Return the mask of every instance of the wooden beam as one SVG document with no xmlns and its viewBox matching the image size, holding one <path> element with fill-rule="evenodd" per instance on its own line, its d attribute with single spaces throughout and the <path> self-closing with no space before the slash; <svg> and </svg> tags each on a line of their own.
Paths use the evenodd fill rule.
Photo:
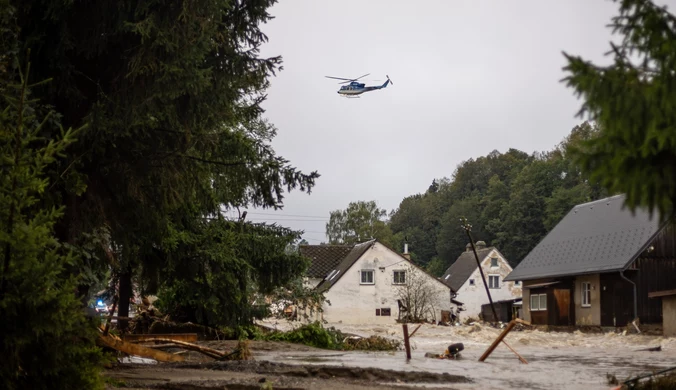
<svg viewBox="0 0 676 390">
<path fill-rule="evenodd" d="M 153 341 L 159 341 L 169 343 L 173 343 L 181 348 L 193 350 L 207 355 L 216 359 L 224 358 L 227 355 L 224 352 L 190 343 L 177 340 L 157 338 Z M 132 345 L 137 345 L 136 343 Z"/>
<path fill-rule="evenodd" d="M 510 321 L 507 326 L 503 331 L 489 347 L 480 358 L 479 361 L 482 362 L 487 358 L 516 324 L 516 322 L 514 321 Z"/>
<path fill-rule="evenodd" d="M 530 323 L 519 319 L 515 319 L 510 321 L 507 326 L 503 331 L 489 347 L 480 358 L 479 361 L 483 362 L 493 351 L 499 344 L 501 341 L 513 352 L 517 355 L 521 362 L 527 364 L 527 361 L 522 357 L 512 348 L 503 340 L 506 336 L 517 323 L 525 324 L 526 325 L 530 325 Z"/>
<path fill-rule="evenodd" d="M 403 329 L 404 341 L 407 359 L 407 360 L 411 360 L 411 355 L 409 337 L 408 328 L 407 324 L 402 324 Z"/>
<path fill-rule="evenodd" d="M 676 289 L 672 290 L 666 290 L 651 292 L 648 293 L 648 297 L 651 298 L 662 297 L 667 296 L 676 295 Z"/>
<path fill-rule="evenodd" d="M 168 362 L 181 362 L 186 359 L 182 356 L 169 353 L 120 340 L 117 340 L 109 335 L 100 334 L 96 341 L 97 345 L 110 348 L 130 355 L 134 355 L 157 360 L 157 361 Z"/>
<path fill-rule="evenodd" d="M 162 339 L 168 339 L 177 341 L 192 342 L 196 342 L 198 338 L 196 333 L 171 333 L 167 334 L 128 334 L 123 337 L 124 340 L 130 342 L 139 342 L 154 341 Z"/>
<path fill-rule="evenodd" d="M 423 324 L 419 324 L 413 331 L 409 336 L 409 339 L 413 337 L 414 335 L 422 325 Z"/>
<path fill-rule="evenodd" d="M 520 355 L 503 339 L 502 342 L 503 343 L 517 356 L 522 363 L 527 364 L 529 363 Z"/>
</svg>

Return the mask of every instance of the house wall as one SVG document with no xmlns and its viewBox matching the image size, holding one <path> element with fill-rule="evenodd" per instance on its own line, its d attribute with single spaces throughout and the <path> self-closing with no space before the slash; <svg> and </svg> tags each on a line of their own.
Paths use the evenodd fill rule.
<svg viewBox="0 0 676 390">
<path fill-rule="evenodd" d="M 530 297 L 531 289 L 528 287 L 534 285 L 551 282 L 556 280 L 550 278 L 546 278 L 544 279 L 537 279 L 525 281 L 522 284 L 522 316 L 523 320 L 528 322 L 532 322 L 532 318 L 530 308 Z"/>
<path fill-rule="evenodd" d="M 304 278 L 304 279 L 303 283 L 304 287 L 309 288 L 311 289 L 316 287 L 323 279 L 324 278 Z"/>
<path fill-rule="evenodd" d="M 441 317 L 441 310 L 450 310 L 451 304 L 450 288 L 418 268 L 411 266 L 409 262 L 393 251 L 381 244 L 376 242 L 325 294 L 331 305 L 325 303 L 323 317 L 327 322 L 334 323 L 339 322 L 353 324 L 388 324 L 393 323 L 397 320 L 399 313 L 397 301 L 401 285 L 393 284 L 393 271 L 407 269 L 406 278 L 407 282 L 413 279 L 413 272 L 428 283 L 433 292 L 432 303 L 434 307 L 434 316 L 429 319 L 439 321 Z M 374 269 L 374 285 L 360 285 L 360 272 L 363 269 Z M 376 316 L 376 309 L 390 308 L 391 316 Z"/>
<path fill-rule="evenodd" d="M 676 337 L 676 295 L 671 296 L 666 296 L 662 297 L 663 327 L 663 335 L 666 337 Z"/>
<path fill-rule="evenodd" d="M 575 299 L 575 313 L 576 325 L 601 325 L 601 286 L 599 274 L 594 274 L 592 275 L 583 275 L 575 277 L 575 291 L 574 295 Z M 582 307 L 582 282 L 587 282 L 591 283 L 591 307 Z"/>
<path fill-rule="evenodd" d="M 493 302 L 517 298 L 522 297 L 522 290 L 521 285 L 514 286 L 515 282 L 504 282 L 504 278 L 508 276 L 513 270 L 498 250 L 493 250 L 482 260 L 481 265 L 487 284 L 489 283 L 489 275 L 500 275 L 499 289 L 489 289 Z M 461 287 L 457 292 L 456 300 L 463 302 L 465 310 L 460 312 L 461 318 L 478 318 L 481 311 L 481 306 L 489 302 L 479 269 L 477 268 Z M 491 267 L 491 257 L 498 257 L 498 267 Z M 472 278 L 474 281 L 474 286 L 470 285 Z"/>
</svg>

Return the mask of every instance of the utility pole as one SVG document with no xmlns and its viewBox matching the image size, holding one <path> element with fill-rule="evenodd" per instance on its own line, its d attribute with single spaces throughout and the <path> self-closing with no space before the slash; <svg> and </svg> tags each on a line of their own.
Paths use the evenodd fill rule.
<svg viewBox="0 0 676 390">
<path fill-rule="evenodd" d="M 460 220 L 462 224 L 461 228 L 462 227 L 465 231 L 470 242 L 482 279 L 491 307 L 494 317 L 494 324 L 497 324 L 498 318 L 492 299 L 480 262 L 473 239 L 471 235 L 471 230 L 472 226 L 464 216 Z"/>
</svg>

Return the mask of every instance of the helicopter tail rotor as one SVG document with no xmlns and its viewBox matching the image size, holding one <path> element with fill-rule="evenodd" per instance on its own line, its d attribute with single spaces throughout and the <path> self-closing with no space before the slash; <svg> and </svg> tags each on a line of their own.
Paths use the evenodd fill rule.
<svg viewBox="0 0 676 390">
<path fill-rule="evenodd" d="M 388 80 L 389 80 L 390 84 L 394 85 L 394 84 L 390 78 L 389 77 L 389 75 L 386 75 L 387 79 Z"/>
</svg>

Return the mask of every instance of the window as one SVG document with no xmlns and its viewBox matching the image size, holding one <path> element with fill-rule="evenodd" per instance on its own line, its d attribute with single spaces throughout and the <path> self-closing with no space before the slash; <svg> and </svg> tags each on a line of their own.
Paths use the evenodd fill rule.
<svg viewBox="0 0 676 390">
<path fill-rule="evenodd" d="M 495 268 L 498 267 L 498 259 L 496 258 L 491 258 L 491 267 Z"/>
<path fill-rule="evenodd" d="M 470 279 L 469 281 L 469 285 L 472 286 L 476 285 L 475 284 L 475 283 L 474 279 Z"/>
<path fill-rule="evenodd" d="M 521 282 L 519 281 L 515 281 L 514 284 L 514 286 L 520 286 Z"/>
<path fill-rule="evenodd" d="M 406 271 L 400 270 L 393 272 L 393 284 L 405 284 L 406 282 Z"/>
<path fill-rule="evenodd" d="M 494 289 L 498 289 L 500 288 L 499 283 L 499 275 L 489 275 L 489 288 Z"/>
<path fill-rule="evenodd" d="M 376 316 L 381 316 L 381 309 L 375 309 L 376 311 Z"/>
<path fill-rule="evenodd" d="M 378 308 L 380 309 L 376 309 L 376 316 L 391 316 L 391 309 L 389 308 Z"/>
<path fill-rule="evenodd" d="M 374 284 L 374 270 L 361 270 L 361 283 L 359 284 Z"/>
<path fill-rule="evenodd" d="M 584 307 L 591 307 L 591 284 L 588 282 L 582 282 L 581 286 L 582 290 L 582 299 L 581 306 Z"/>
<path fill-rule="evenodd" d="M 534 294 L 530 296 L 530 311 L 543 311 L 547 310 L 547 295 L 545 294 Z"/>
</svg>

